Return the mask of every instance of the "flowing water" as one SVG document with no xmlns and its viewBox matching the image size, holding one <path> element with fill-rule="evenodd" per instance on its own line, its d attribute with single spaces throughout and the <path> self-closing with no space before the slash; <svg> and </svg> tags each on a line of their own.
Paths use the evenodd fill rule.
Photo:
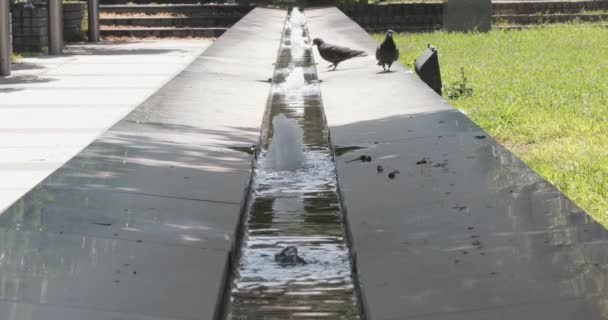
<svg viewBox="0 0 608 320">
<path fill-rule="evenodd" d="M 237 267 L 232 278 L 230 297 L 227 308 L 227 319 L 277 319 L 360 319 L 360 312 L 356 288 L 352 275 L 351 257 L 349 252 L 326 122 L 322 108 L 321 95 L 305 23 L 305 16 L 295 9 L 286 23 L 264 122 L 248 207 L 245 217 L 241 250 Z M 283 263 L 276 256 L 288 247 L 295 247 L 300 258 L 297 263 Z"/>
</svg>

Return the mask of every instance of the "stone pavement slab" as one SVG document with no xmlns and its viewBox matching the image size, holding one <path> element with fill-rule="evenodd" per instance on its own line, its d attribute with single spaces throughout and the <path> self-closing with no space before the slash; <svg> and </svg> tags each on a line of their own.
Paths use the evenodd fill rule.
<svg viewBox="0 0 608 320">
<path fill-rule="evenodd" d="M 117 312 L 112 312 L 73 308 L 59 306 L 55 306 L 36 304 L 20 303 L 0 301 L 0 319 L 40 319 L 53 320 L 76 319 L 99 320 L 123 320 L 127 319 L 132 320 L 176 320 L 174 319 L 134 314 L 128 314 Z"/>
<path fill-rule="evenodd" d="M 334 72 L 327 72 L 317 53 L 324 104 L 333 144 L 341 147 L 358 146 L 363 148 L 336 157 L 337 171 L 356 258 L 356 265 L 368 319 L 396 320 L 417 319 L 608 319 L 604 300 L 607 296 L 608 232 L 549 183 L 539 176 L 465 116 L 453 108 L 402 65 L 393 66 L 395 72 L 382 73 L 373 56 L 378 44 L 362 29 L 335 8 L 306 10 L 310 37 L 322 37 L 328 42 L 368 51 L 371 56 L 345 62 Z M 375 160 L 371 163 L 347 162 L 363 154 L 370 155 Z M 395 179 L 389 179 L 386 173 L 399 170 Z M 385 167 L 382 173 L 377 172 L 377 165 Z"/>
<path fill-rule="evenodd" d="M 97 44 L 76 44 L 67 46 L 63 56 L 44 56 L 24 58 L 14 65 L 14 71 L 11 77 L 0 79 L 0 151 L 3 155 L 0 165 L 0 209 L 5 208 L 55 170 L 148 97 L 201 54 L 213 42 L 209 40 L 151 41 L 109 42 Z"/>
<path fill-rule="evenodd" d="M 221 311 L 222 295 L 237 228 L 250 177 L 251 155 L 241 151 L 257 142 L 270 86 L 265 80 L 272 75 L 285 17 L 285 10 L 256 9 L 231 28 L 183 71 L 0 215 L 0 240 L 0 257 L 11 257 L 0 268 L 0 288 L 12 288 L 5 294 L 0 294 L 0 301 L 15 310 L 8 319 L 108 319 L 216 319 Z M 65 122 L 48 129 L 59 137 L 66 132 L 87 131 L 76 123 L 71 127 Z M 25 139 L 28 148 L 39 148 L 35 140 Z M 19 134 L 30 132 L 28 127 L 17 130 Z"/>
<path fill-rule="evenodd" d="M 3 301 L 87 309 L 181 319 L 211 319 L 218 292 L 210 290 L 212 283 L 217 291 L 222 286 L 219 277 L 225 270 L 226 251 L 206 250 L 184 246 L 170 246 L 153 244 L 143 241 L 129 241 L 43 232 L 32 232 L 4 230 L 0 233 L 0 248 L 4 260 L 0 268 Z M 46 319 L 43 313 L 39 319 Z"/>
</svg>

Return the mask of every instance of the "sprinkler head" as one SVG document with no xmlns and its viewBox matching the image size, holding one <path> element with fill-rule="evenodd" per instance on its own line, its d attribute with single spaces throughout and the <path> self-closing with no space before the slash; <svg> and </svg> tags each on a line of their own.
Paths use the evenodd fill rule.
<svg viewBox="0 0 608 320">
<path fill-rule="evenodd" d="M 382 173 L 384 169 L 383 166 L 379 165 L 377 167 L 377 171 L 378 173 Z"/>
<path fill-rule="evenodd" d="M 366 156 L 364 161 L 369 162 L 373 161 L 372 160 L 372 157 L 370 156 Z"/>
<path fill-rule="evenodd" d="M 400 173 L 398 170 L 397 170 L 390 172 L 388 175 L 389 179 L 393 179 L 397 176 L 396 175 Z"/>
<path fill-rule="evenodd" d="M 279 263 L 281 265 L 289 265 L 308 264 L 305 260 L 298 256 L 298 252 L 297 247 L 293 246 L 289 246 L 284 249 L 279 253 L 275 254 L 275 261 Z"/>
</svg>

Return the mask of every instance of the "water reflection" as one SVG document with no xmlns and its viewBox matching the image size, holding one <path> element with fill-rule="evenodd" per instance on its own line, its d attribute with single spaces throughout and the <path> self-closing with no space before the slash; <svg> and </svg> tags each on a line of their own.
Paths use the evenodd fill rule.
<svg viewBox="0 0 608 320">
<path fill-rule="evenodd" d="M 334 163 L 331 156 L 328 133 L 314 66 L 310 52 L 309 42 L 301 25 L 304 18 L 296 14 L 297 21 L 287 26 L 284 33 L 284 41 L 277 60 L 273 86 L 268 103 L 265 127 L 262 131 L 260 156 L 255 171 L 244 240 L 238 269 L 233 284 L 229 308 L 229 319 L 285 319 L 298 318 L 333 319 L 359 319 L 359 311 L 351 271 L 350 254 L 346 243 L 343 217 L 338 197 Z M 299 169 L 292 171 L 275 171 L 266 166 L 265 153 L 273 132 L 271 119 L 278 114 L 294 119 L 303 130 L 304 158 Z M 307 262 L 303 265 L 285 266 L 276 262 L 274 255 L 289 246 L 297 247 L 299 256 Z"/>
</svg>

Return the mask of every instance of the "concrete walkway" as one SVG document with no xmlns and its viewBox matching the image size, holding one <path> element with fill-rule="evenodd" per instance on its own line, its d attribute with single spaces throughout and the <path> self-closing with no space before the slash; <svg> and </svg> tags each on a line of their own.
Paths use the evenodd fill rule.
<svg viewBox="0 0 608 320">
<path fill-rule="evenodd" d="M 140 41 L 71 45 L 66 48 L 64 55 L 52 57 L 46 56 L 26 58 L 13 65 L 14 71 L 10 78 L 0 78 L 0 169 L 0 211 L 8 206 L 50 174 L 158 89 L 186 66 L 213 42 L 209 40 L 182 40 L 178 41 Z"/>
<path fill-rule="evenodd" d="M 606 303 L 608 282 L 608 232 L 549 183 L 539 176 L 465 116 L 449 105 L 402 65 L 395 65 L 393 73 L 382 73 L 373 56 L 377 43 L 366 32 L 336 9 L 306 10 L 311 37 L 322 37 L 328 42 L 368 51 L 371 56 L 345 62 L 334 72 L 326 72 L 324 62 L 318 57 L 322 95 L 333 144 L 340 146 L 360 146 L 365 148 L 336 157 L 339 182 L 352 235 L 358 274 L 369 320 L 432 319 L 436 320 L 537 319 L 608 319 Z M 370 155 L 375 160 L 371 163 L 349 162 L 362 154 Z M 388 179 L 387 173 L 399 169 L 396 179 Z M 377 173 L 377 165 L 384 166 L 384 173 Z"/>
</svg>

